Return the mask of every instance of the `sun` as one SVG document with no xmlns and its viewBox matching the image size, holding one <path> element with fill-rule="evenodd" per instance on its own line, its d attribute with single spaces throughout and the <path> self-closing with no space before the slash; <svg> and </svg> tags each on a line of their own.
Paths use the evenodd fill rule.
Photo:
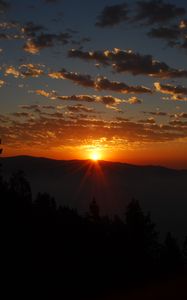
<svg viewBox="0 0 187 300">
<path fill-rule="evenodd" d="M 91 160 L 92 160 L 96 162 L 97 161 L 100 159 L 100 154 L 99 153 L 94 151 L 93 154 L 92 152 L 90 156 Z"/>
</svg>

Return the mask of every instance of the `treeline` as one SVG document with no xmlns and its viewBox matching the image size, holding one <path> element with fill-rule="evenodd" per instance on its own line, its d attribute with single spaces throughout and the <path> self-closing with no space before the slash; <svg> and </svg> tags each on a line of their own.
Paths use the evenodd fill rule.
<svg viewBox="0 0 187 300">
<path fill-rule="evenodd" d="M 176 239 L 168 232 L 163 245 L 159 241 L 159 235 L 154 224 L 151 219 L 150 215 L 143 212 L 137 200 L 133 199 L 128 205 L 123 220 L 117 216 L 112 218 L 100 215 L 99 207 L 94 198 L 90 204 L 87 214 L 81 215 L 74 209 L 67 207 L 57 206 L 54 198 L 45 193 L 37 195 L 36 199 L 32 199 L 32 194 L 30 186 L 22 172 L 16 172 L 7 182 L 0 175 L 0 193 L 2 201 L 10 206 L 8 211 L 9 217 L 13 223 L 12 229 L 15 234 L 13 253 L 20 240 L 31 248 L 31 254 L 28 258 L 32 272 L 32 289 L 39 288 L 41 293 L 51 295 L 51 299 L 56 299 L 58 295 L 62 296 L 68 293 L 69 299 L 79 295 L 87 299 L 103 291 L 118 290 L 122 289 L 126 290 L 132 287 L 153 281 L 161 280 L 168 277 L 185 276 L 187 259 L 187 236 L 182 247 L 179 247 Z"/>
</svg>

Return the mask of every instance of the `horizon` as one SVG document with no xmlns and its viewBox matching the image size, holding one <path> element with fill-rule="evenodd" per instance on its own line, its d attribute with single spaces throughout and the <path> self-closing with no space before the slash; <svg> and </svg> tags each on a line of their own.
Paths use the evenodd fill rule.
<svg viewBox="0 0 187 300">
<path fill-rule="evenodd" d="M 51 157 L 39 156 L 30 155 L 24 154 L 21 154 L 12 156 L 1 155 L 0 159 L 5 158 L 23 158 L 32 158 L 41 159 L 52 160 L 61 162 L 62 161 L 68 162 L 74 161 L 85 162 L 89 161 L 93 164 L 98 164 L 103 162 L 115 164 L 121 164 L 138 167 L 157 167 L 179 171 L 187 171 L 187 168 L 177 168 L 165 165 L 155 164 L 137 164 L 126 161 L 114 161 L 102 159 L 97 159 L 97 160 L 90 158 L 81 159 L 77 158 L 67 159 L 60 159 Z"/>
</svg>

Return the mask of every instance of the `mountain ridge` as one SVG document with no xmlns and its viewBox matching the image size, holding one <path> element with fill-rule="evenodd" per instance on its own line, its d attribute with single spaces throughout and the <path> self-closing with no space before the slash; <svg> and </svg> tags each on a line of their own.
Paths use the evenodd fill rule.
<svg viewBox="0 0 187 300">
<path fill-rule="evenodd" d="M 132 198 L 138 199 L 142 207 L 145 212 L 151 212 L 152 218 L 155 223 L 159 225 L 159 230 L 164 232 L 171 231 L 177 236 L 186 234 L 187 230 L 187 190 L 186 186 L 187 182 L 187 170 L 179 170 L 171 169 L 160 166 L 140 166 L 121 163 L 101 161 L 95 162 L 88 160 L 55 160 L 47 158 L 41 158 L 30 156 L 17 156 L 13 157 L 1 157 L 0 161 L 5 178 L 9 178 L 15 171 L 22 170 L 30 183 L 33 193 L 33 198 L 35 198 L 38 192 L 46 192 L 55 197 L 58 205 L 63 205 L 72 207 L 83 213 L 89 210 L 89 204 L 94 197 L 98 203 L 101 214 L 116 215 L 124 216 L 126 206 Z"/>
</svg>

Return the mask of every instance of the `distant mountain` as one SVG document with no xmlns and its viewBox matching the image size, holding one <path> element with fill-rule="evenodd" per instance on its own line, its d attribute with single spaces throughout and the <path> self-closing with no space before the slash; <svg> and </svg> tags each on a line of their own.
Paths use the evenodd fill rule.
<svg viewBox="0 0 187 300">
<path fill-rule="evenodd" d="M 9 175 L 17 170 L 23 170 L 27 178 L 31 185 L 34 197 L 39 192 L 47 192 L 54 196 L 58 204 L 65 205 L 76 208 L 82 212 L 88 211 L 90 201 L 95 197 L 100 207 L 101 214 L 120 215 L 124 215 L 126 205 L 132 197 L 138 199 L 143 207 L 144 211 L 150 211 L 152 218 L 157 224 L 160 230 L 164 233 L 169 230 L 179 237 L 183 237 L 187 232 L 187 170 L 175 170 L 157 166 L 138 166 L 121 163 L 117 163 L 102 161 L 97 163 L 87 160 L 83 161 L 75 160 L 68 161 L 47 159 L 48 158 L 38 158 L 26 156 L 19 156 L 0 159 L 5 177 L 9 177 Z"/>
</svg>

